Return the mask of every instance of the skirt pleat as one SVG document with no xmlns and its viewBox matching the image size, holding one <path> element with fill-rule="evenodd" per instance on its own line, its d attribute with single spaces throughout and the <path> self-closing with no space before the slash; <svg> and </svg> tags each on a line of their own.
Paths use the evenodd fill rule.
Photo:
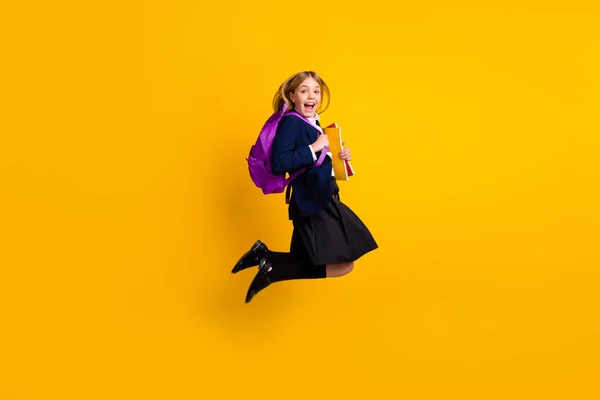
<svg viewBox="0 0 600 400">
<path fill-rule="evenodd" d="M 332 185 L 334 185 L 334 195 L 328 207 L 313 215 L 301 219 L 293 220 L 294 227 L 290 247 L 290 252 L 300 258 L 308 260 L 314 265 L 335 264 L 354 262 L 367 253 L 379 248 L 370 231 L 360 218 L 346 205 L 339 198 L 339 189 L 336 182 L 332 178 Z"/>
</svg>

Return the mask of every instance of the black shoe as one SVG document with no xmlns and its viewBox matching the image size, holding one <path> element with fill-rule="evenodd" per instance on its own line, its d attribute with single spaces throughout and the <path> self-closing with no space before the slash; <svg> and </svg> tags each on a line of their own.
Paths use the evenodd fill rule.
<svg viewBox="0 0 600 400">
<path fill-rule="evenodd" d="M 257 240 L 250 250 L 243 255 L 238 261 L 234 267 L 231 272 L 236 273 L 245 269 L 258 265 L 260 259 L 265 257 L 266 253 L 268 250 L 267 246 L 259 240 Z"/>
<path fill-rule="evenodd" d="M 259 264 L 259 269 L 250 286 L 247 293 L 245 303 L 249 303 L 256 294 L 270 285 L 272 283 L 269 279 L 268 272 L 272 269 L 271 263 L 267 262 L 266 259 L 262 258 Z"/>
</svg>

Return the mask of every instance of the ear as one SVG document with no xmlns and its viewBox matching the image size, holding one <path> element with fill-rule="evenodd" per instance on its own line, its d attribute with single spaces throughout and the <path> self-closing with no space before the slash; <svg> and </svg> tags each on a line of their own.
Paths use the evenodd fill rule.
<svg viewBox="0 0 600 400">
<path fill-rule="evenodd" d="M 294 93 L 295 92 L 290 91 L 289 94 L 290 98 L 293 104 L 294 102 L 295 104 Z"/>
</svg>

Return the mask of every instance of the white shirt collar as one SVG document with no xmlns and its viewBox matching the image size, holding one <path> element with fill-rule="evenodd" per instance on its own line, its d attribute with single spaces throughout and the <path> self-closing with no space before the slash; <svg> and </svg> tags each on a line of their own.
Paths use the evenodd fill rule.
<svg viewBox="0 0 600 400">
<path fill-rule="evenodd" d="M 306 118 L 313 123 L 316 123 L 314 122 L 320 120 L 320 118 L 319 114 L 315 113 L 315 117 L 311 118 Z M 301 114 L 298 110 L 294 108 L 294 109 L 297 113 Z"/>
</svg>

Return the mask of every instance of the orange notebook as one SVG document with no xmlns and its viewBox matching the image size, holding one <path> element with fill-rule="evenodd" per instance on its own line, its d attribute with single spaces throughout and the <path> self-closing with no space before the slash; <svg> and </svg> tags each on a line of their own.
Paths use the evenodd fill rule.
<svg viewBox="0 0 600 400">
<path fill-rule="evenodd" d="M 355 174 L 350 162 L 339 158 L 338 153 L 344 148 L 343 145 L 341 128 L 335 123 L 323 128 L 323 132 L 328 135 L 329 141 L 329 150 L 332 154 L 332 164 L 336 180 L 347 180 Z"/>
</svg>

